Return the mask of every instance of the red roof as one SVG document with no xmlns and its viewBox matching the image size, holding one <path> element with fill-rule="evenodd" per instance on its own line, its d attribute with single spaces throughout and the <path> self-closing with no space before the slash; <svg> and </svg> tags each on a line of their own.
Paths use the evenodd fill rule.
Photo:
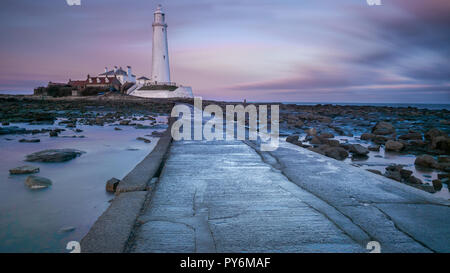
<svg viewBox="0 0 450 273">
<path fill-rule="evenodd" d="M 84 83 L 89 84 L 109 84 L 115 82 L 113 81 L 118 81 L 116 77 L 91 77 Z M 108 82 L 105 80 L 108 79 Z M 92 82 L 90 81 L 91 79 L 92 81 Z"/>
<path fill-rule="evenodd" d="M 87 81 L 85 80 L 76 80 L 74 81 L 69 81 L 69 83 L 68 84 L 74 87 L 78 87 L 79 86 L 84 87 L 86 85 Z"/>
</svg>

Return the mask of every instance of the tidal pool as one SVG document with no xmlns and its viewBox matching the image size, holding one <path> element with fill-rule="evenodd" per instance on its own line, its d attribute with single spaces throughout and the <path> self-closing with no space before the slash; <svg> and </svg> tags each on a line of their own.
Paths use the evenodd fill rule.
<svg viewBox="0 0 450 273">
<path fill-rule="evenodd" d="M 105 211 L 114 195 L 105 191 L 105 182 L 113 177 L 121 179 L 153 149 L 159 139 L 149 136 L 154 131 L 163 131 L 166 127 L 167 117 L 162 116 L 156 118 L 157 124 L 150 129 L 136 129 L 131 126 L 124 126 L 108 124 L 104 126 L 96 126 L 78 125 L 77 128 L 84 131 L 77 133 L 68 128 L 57 137 L 49 137 L 48 133 L 32 135 L 6 135 L 0 136 L 0 252 L 69 252 L 66 248 L 66 244 L 70 241 L 80 241 L 99 216 Z M 68 162 L 56 163 L 25 162 L 25 156 L 31 153 L 47 149 L 60 149 L 71 148 L 81 150 L 87 153 Z M 50 188 L 38 190 L 31 190 L 25 186 L 24 182 L 28 175 L 9 175 L 9 169 L 23 165 L 37 166 L 41 170 L 36 175 L 51 179 L 53 184 Z M 9 126 L 17 126 L 28 129 L 57 128 L 65 128 L 57 125 L 58 121 L 53 125 L 41 125 L 13 124 Z M 39 138 L 41 142 L 37 143 L 18 143 L 23 138 L 28 139 Z M 145 143 L 135 138 L 144 137 L 151 140 L 151 143 Z M 116 126 L 123 130 L 113 130 Z M 145 122 L 138 123 L 149 125 Z"/>
</svg>

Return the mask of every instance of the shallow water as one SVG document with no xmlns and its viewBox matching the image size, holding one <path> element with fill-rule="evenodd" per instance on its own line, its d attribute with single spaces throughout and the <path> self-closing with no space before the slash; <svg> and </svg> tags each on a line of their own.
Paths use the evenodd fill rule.
<svg viewBox="0 0 450 273">
<path fill-rule="evenodd" d="M 403 169 L 405 169 L 413 171 L 413 175 L 418 178 L 423 182 L 432 185 L 432 180 L 438 179 L 437 175 L 441 172 L 432 169 L 420 168 L 416 168 L 414 163 L 416 156 L 411 154 L 391 152 L 386 152 L 382 146 L 379 152 L 370 151 L 367 159 L 359 159 L 354 160 L 350 157 L 345 160 L 344 161 L 350 164 L 366 169 L 371 169 L 378 170 L 384 173 L 387 166 L 394 164 L 398 164 L 404 166 Z M 366 147 L 370 146 L 369 142 L 360 140 L 353 137 L 342 137 L 338 136 L 334 138 L 342 142 L 347 139 L 349 144 L 360 144 Z M 443 183 L 443 188 L 432 195 L 446 199 L 450 199 L 450 194 L 447 185 Z"/>
<path fill-rule="evenodd" d="M 163 131 L 165 124 L 153 129 L 135 129 L 131 126 L 91 126 L 77 125 L 84 132 L 76 133 L 68 129 L 58 137 L 50 138 L 48 134 L 8 135 L 0 136 L 0 252 L 68 252 L 65 248 L 68 241 L 80 241 L 99 216 L 105 211 L 114 195 L 105 191 L 105 182 L 113 177 L 121 179 L 154 148 L 158 139 L 146 136 L 156 130 Z M 52 163 L 24 162 L 26 154 L 52 148 L 73 148 L 87 152 L 76 159 L 63 163 Z M 24 181 L 28 175 L 9 175 L 9 169 L 24 165 L 30 165 L 40 167 L 40 171 L 37 175 L 51 179 L 53 184 L 50 188 L 41 190 L 30 190 L 25 186 Z M 39 125 L 11 124 L 11 126 L 17 126 L 29 129 L 34 129 L 64 127 L 53 125 Z M 18 139 L 40 138 L 41 143 L 19 143 Z M 152 143 L 148 144 L 135 139 L 140 136 L 151 139 Z M 158 117 L 157 122 L 166 123 L 167 117 Z M 62 232 L 61 229 L 73 227 L 74 231 Z M 73 135 L 84 136 L 86 138 L 72 138 Z M 113 127 L 120 127 L 123 131 L 115 131 Z"/>
</svg>

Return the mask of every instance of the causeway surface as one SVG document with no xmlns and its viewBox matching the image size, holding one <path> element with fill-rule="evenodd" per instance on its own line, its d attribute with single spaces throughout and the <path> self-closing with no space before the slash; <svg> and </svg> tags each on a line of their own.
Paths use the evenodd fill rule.
<svg viewBox="0 0 450 273">
<path fill-rule="evenodd" d="M 351 252 L 370 252 L 366 248 L 368 241 L 378 241 L 382 252 L 450 252 L 450 209 L 448 201 L 436 198 L 427 193 L 282 141 L 279 148 L 273 152 L 260 152 L 256 143 L 237 141 L 174 141 L 169 151 L 167 160 L 158 181 L 138 219 L 127 252 Z"/>
</svg>

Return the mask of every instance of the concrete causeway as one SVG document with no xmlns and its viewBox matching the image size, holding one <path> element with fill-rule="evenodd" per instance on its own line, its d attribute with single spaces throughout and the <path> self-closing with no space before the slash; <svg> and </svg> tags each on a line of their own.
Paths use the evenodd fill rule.
<svg viewBox="0 0 450 273">
<path fill-rule="evenodd" d="M 191 253 L 238 252 L 369 252 L 366 245 L 373 240 L 380 244 L 381 252 L 450 252 L 450 201 L 434 197 L 428 193 L 283 141 L 278 149 L 272 152 L 259 151 L 259 143 L 247 141 L 172 141 L 168 130 L 158 143 L 157 147 L 119 185 L 117 195 L 108 209 L 97 221 L 81 242 L 82 252 L 179 252 Z"/>
<path fill-rule="evenodd" d="M 382 252 L 450 252 L 450 211 L 449 202 L 413 188 L 285 142 L 275 152 L 261 152 L 254 143 L 239 141 L 178 141 L 171 144 L 167 160 L 155 188 L 147 198 L 149 200 L 138 219 L 126 251 L 131 252 L 348 252 L 370 252 L 366 248 L 368 241 L 379 241 Z"/>
</svg>

